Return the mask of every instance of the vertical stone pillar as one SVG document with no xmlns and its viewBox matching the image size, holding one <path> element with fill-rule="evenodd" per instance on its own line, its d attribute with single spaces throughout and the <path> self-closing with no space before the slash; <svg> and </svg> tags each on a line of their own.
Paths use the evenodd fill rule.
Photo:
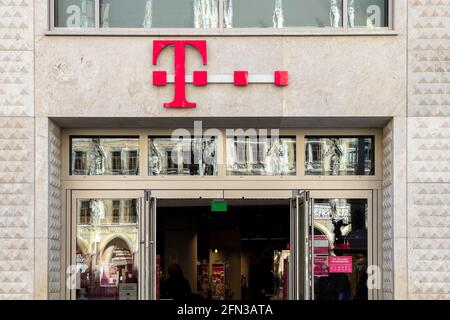
<svg viewBox="0 0 450 320">
<path fill-rule="evenodd" d="M 450 172 L 450 0 L 409 0 L 408 53 L 408 176 L 408 219 L 407 223 L 408 247 L 408 298 L 413 299 L 450 299 Z"/>
<path fill-rule="evenodd" d="M 34 130 L 34 59 L 33 10 L 34 0 L 0 0 L 0 157 L 0 299 L 32 299 L 34 295 L 34 232 L 35 228 L 34 211 Z"/>
</svg>

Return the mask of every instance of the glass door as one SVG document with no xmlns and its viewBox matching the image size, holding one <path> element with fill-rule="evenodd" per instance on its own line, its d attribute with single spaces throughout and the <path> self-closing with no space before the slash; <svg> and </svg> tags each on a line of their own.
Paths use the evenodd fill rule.
<svg viewBox="0 0 450 320">
<path fill-rule="evenodd" d="M 79 300 L 133 300 L 146 298 L 147 284 L 144 274 L 145 257 L 148 256 L 148 242 L 146 236 L 147 210 L 143 210 L 144 206 L 144 191 L 72 191 L 71 211 L 68 216 L 71 222 L 69 231 L 70 243 L 70 267 L 76 269 L 76 286 L 71 288 L 71 298 Z"/>
<path fill-rule="evenodd" d="M 311 288 L 311 299 L 320 300 L 366 300 L 370 299 L 368 285 L 368 267 L 373 264 L 372 236 L 374 227 L 372 209 L 372 191 L 311 191 L 310 204 L 312 213 L 309 234 L 313 244 L 310 253 L 312 257 L 312 265 L 310 269 L 310 275 L 313 281 Z"/>
</svg>

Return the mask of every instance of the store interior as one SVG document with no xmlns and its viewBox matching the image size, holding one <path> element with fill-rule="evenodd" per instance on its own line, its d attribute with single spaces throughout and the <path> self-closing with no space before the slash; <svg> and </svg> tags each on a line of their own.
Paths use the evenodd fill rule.
<svg viewBox="0 0 450 320">
<path fill-rule="evenodd" d="M 157 201 L 157 262 L 157 290 L 156 294 L 158 299 L 215 300 L 280 300 L 288 298 L 288 285 L 290 221 L 290 211 L 289 200 L 226 200 L 227 210 L 216 212 L 211 205 L 211 200 L 201 199 L 178 199 L 162 200 Z"/>
</svg>

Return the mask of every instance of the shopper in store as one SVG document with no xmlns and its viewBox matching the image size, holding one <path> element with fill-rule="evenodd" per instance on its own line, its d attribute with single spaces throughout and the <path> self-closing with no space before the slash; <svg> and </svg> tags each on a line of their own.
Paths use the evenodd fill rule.
<svg viewBox="0 0 450 320">
<path fill-rule="evenodd" d="M 192 299 L 192 294 L 190 284 L 188 280 L 184 277 L 183 272 L 180 266 L 175 263 L 173 263 L 169 266 L 168 271 L 169 277 L 164 283 L 161 289 L 162 289 L 163 297 L 167 299 L 181 300 L 184 301 Z"/>
<path fill-rule="evenodd" d="M 356 257 L 356 261 L 355 268 L 356 266 L 358 280 L 356 288 L 356 292 L 354 298 L 354 300 L 368 300 L 368 291 L 367 282 L 368 278 L 367 269 L 367 260 L 364 254 L 358 254 Z"/>
</svg>

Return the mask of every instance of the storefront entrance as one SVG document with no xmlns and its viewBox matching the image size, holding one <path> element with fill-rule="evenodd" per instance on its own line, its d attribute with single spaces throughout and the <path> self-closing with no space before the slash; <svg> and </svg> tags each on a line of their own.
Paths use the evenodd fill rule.
<svg viewBox="0 0 450 320">
<path fill-rule="evenodd" d="M 198 191 L 107 191 L 70 191 L 67 236 L 70 243 L 67 253 L 68 265 L 75 265 L 78 272 L 77 286 L 67 293 L 74 299 L 147 299 L 234 300 L 316 299 L 333 300 L 369 299 L 375 297 L 373 291 L 367 288 L 367 267 L 375 263 L 377 256 L 377 220 L 372 206 L 377 191 L 329 191 L 255 190 L 242 193 L 222 190 Z"/>
<path fill-rule="evenodd" d="M 288 299 L 288 270 L 290 250 L 290 231 L 289 200 L 256 200 L 252 199 L 240 200 L 231 200 L 220 201 L 222 208 L 215 208 L 217 202 L 206 200 L 159 200 L 157 208 L 157 274 L 159 285 L 155 296 L 160 299 L 219 300 L 255 300 Z"/>
</svg>

